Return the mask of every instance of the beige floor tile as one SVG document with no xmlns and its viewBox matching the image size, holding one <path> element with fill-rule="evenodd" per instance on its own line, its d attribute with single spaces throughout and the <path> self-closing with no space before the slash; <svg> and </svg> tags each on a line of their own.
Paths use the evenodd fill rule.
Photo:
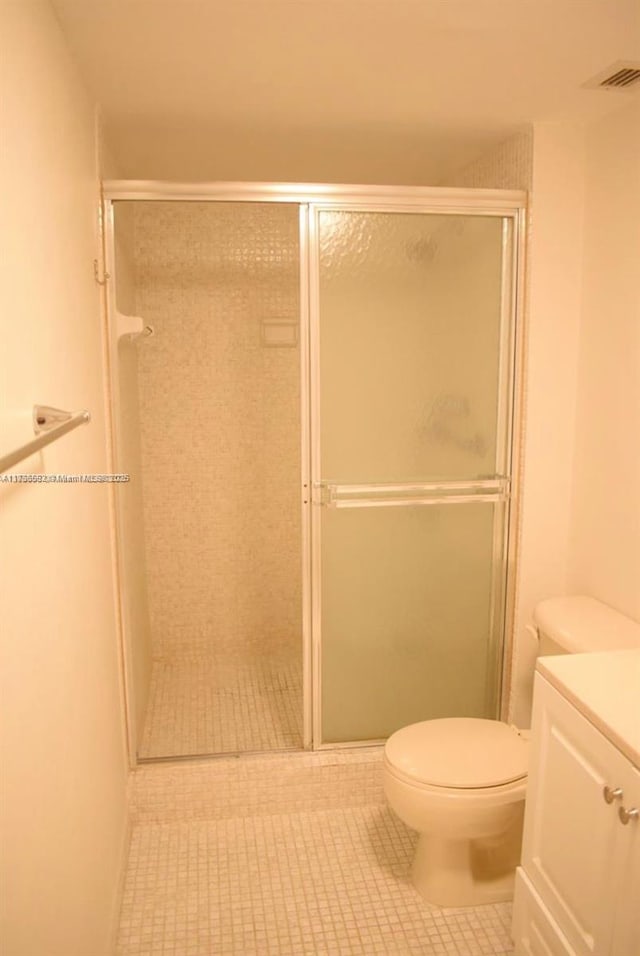
<svg viewBox="0 0 640 956">
<path fill-rule="evenodd" d="M 414 956 L 484 956 L 513 953 L 509 936 L 510 904 L 446 910 L 426 905 L 408 881 L 415 836 L 385 807 L 380 790 L 380 750 L 343 753 L 295 754 L 288 756 L 229 759 L 170 767 L 142 768 L 134 787 L 136 814 L 121 919 L 118 956 L 330 956 Z M 279 782 L 282 808 L 297 807 L 287 812 L 274 812 Z M 255 801 L 245 792 L 261 781 Z M 358 806 L 358 794 L 363 793 L 373 802 Z M 212 787 L 218 799 L 203 800 Z M 300 798 L 308 793 L 307 809 Z"/>
<path fill-rule="evenodd" d="M 302 747 L 302 675 L 300 662 L 285 656 L 257 657 L 249 661 L 229 660 L 212 654 L 194 657 L 170 658 L 154 661 L 152 673 L 147 714 L 139 755 L 143 759 L 163 757 L 295 749 Z"/>
</svg>

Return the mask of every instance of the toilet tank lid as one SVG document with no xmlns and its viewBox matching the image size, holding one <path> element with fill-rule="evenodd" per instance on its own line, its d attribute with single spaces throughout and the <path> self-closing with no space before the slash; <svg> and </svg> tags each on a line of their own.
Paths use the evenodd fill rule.
<svg viewBox="0 0 640 956">
<path fill-rule="evenodd" d="M 591 597 L 585 596 L 567 596 L 546 599 L 539 603 L 534 610 L 534 621 L 540 632 L 552 639 L 561 648 L 570 653 L 576 653 L 622 649 L 631 649 L 640 647 L 640 625 L 609 606 Z"/>
</svg>

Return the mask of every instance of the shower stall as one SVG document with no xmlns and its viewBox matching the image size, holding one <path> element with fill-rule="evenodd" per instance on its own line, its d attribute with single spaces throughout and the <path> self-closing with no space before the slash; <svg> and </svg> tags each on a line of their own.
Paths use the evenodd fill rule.
<svg viewBox="0 0 640 956">
<path fill-rule="evenodd" d="M 516 437 L 524 194 L 504 191 L 247 184 L 186 185 L 116 182 L 105 184 L 106 257 L 115 468 L 131 477 L 116 489 L 118 561 L 130 748 L 139 760 L 272 750 L 351 746 L 378 742 L 406 723 L 441 716 L 499 716 L 503 702 L 507 628 L 513 585 Z"/>
</svg>

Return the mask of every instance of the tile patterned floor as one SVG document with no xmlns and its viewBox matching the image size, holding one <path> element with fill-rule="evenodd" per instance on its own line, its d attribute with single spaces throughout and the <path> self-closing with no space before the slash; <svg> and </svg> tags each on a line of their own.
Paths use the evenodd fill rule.
<svg viewBox="0 0 640 956">
<path fill-rule="evenodd" d="M 380 784 L 381 753 L 377 749 L 365 752 L 226 759 L 176 767 L 141 768 L 133 784 L 134 827 L 121 918 L 118 956 L 414 956 L 484 956 L 513 953 L 509 936 L 510 904 L 445 910 L 425 904 L 408 881 L 415 836 L 384 805 Z M 277 813 L 267 795 L 276 796 L 280 782 L 281 811 Z"/>
<path fill-rule="evenodd" d="M 295 749 L 302 747 L 302 682 L 301 663 L 288 657 L 257 658 L 244 662 L 203 655 L 159 660 L 153 665 L 146 722 L 139 751 L 141 758 Z"/>
</svg>

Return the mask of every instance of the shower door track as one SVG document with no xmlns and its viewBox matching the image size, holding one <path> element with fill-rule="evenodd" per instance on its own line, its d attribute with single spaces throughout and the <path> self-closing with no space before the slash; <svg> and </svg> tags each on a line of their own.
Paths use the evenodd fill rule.
<svg viewBox="0 0 640 956">
<path fill-rule="evenodd" d="M 510 273 L 513 338 L 508 347 L 510 355 L 509 369 L 501 369 L 501 374 L 510 374 L 509 407 L 500 409 L 499 414 L 507 416 L 510 469 L 505 537 L 494 540 L 494 558 L 500 553 L 506 590 L 501 601 L 504 632 L 513 623 L 515 608 L 516 527 L 520 511 L 519 439 L 521 377 L 523 360 L 524 267 L 527 194 L 519 190 L 448 188 L 444 187 L 238 182 L 184 183 L 147 180 L 105 180 L 101 216 L 104 260 L 107 332 L 107 358 L 112 408 L 109 414 L 111 470 L 118 471 L 115 407 L 117 403 L 117 331 L 116 327 L 114 203 L 121 201 L 289 203 L 299 206 L 300 283 L 301 464 L 303 724 L 303 747 L 307 750 L 359 748 L 381 744 L 381 740 L 321 743 L 320 635 L 318 626 L 319 558 L 317 534 L 313 536 L 314 468 L 319 429 L 315 360 L 312 354 L 314 297 L 317 291 L 311 278 L 311 221 L 314 210 L 321 209 L 500 217 L 510 222 L 513 233 Z M 123 576 L 119 545 L 121 539 L 115 486 L 110 486 L 115 524 L 116 560 L 120 610 L 120 637 L 128 746 L 131 767 L 137 765 L 135 716 L 132 701 L 132 666 L 122 611 Z M 510 656 L 505 640 L 501 653 L 500 715 L 507 714 Z"/>
</svg>

